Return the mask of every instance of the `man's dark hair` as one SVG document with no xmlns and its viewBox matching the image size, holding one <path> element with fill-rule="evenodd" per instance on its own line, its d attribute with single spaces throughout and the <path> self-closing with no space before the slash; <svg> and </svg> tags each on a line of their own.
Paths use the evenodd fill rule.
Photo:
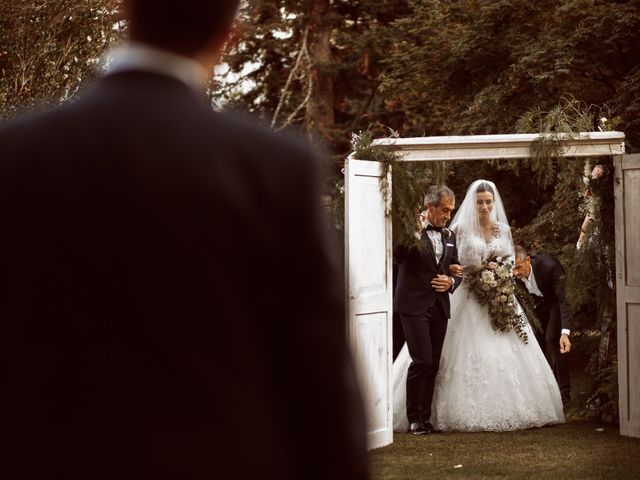
<svg viewBox="0 0 640 480">
<path fill-rule="evenodd" d="M 516 245 L 515 248 L 515 255 L 516 259 L 526 258 L 529 254 L 527 250 L 527 249 L 520 245 Z"/>
<path fill-rule="evenodd" d="M 171 2 L 160 0 L 126 0 L 126 9 L 131 39 L 143 43 L 182 55 L 191 55 L 200 51 L 217 37 L 224 35 L 231 25 L 239 8 L 240 0 L 182 0 L 178 2 Z"/>
<path fill-rule="evenodd" d="M 443 197 L 452 198 L 455 202 L 455 194 L 451 189 L 444 185 L 438 186 L 432 186 L 428 189 L 424 199 L 424 207 L 426 208 L 429 204 L 438 205 Z"/>
</svg>

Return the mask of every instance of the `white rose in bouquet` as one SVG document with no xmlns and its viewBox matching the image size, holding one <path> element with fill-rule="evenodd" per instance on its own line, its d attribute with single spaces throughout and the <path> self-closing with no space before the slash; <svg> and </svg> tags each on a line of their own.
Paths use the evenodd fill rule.
<svg viewBox="0 0 640 480">
<path fill-rule="evenodd" d="M 490 284 L 495 283 L 495 277 L 492 271 L 486 270 L 484 270 L 481 274 L 481 281 L 486 284 Z"/>
</svg>

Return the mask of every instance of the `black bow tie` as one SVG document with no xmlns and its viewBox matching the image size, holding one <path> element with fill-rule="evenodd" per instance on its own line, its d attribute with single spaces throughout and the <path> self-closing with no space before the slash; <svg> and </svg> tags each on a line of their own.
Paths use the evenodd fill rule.
<svg viewBox="0 0 640 480">
<path fill-rule="evenodd" d="M 441 233 L 443 229 L 443 227 L 437 227 L 430 224 L 428 224 L 425 230 L 427 231 L 432 230 Z"/>
</svg>

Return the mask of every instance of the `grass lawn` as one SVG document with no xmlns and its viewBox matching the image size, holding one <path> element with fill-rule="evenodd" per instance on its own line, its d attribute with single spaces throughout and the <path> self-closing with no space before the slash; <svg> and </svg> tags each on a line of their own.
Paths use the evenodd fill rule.
<svg viewBox="0 0 640 480">
<path fill-rule="evenodd" d="M 576 421 L 572 421 L 567 424 L 515 432 L 493 433 L 448 433 L 424 436 L 414 436 L 407 434 L 395 434 L 393 445 L 371 452 L 373 479 L 458 479 L 467 478 L 478 479 L 497 478 L 520 479 L 640 479 L 640 440 L 619 436 L 618 426 Z"/>
<path fill-rule="evenodd" d="M 425 436 L 414 436 L 407 434 L 394 434 L 394 444 L 374 451 L 370 455 L 374 480 L 433 479 L 532 479 L 536 480 L 629 479 L 640 479 L 640 439 L 621 437 L 617 425 L 583 421 L 586 403 L 591 391 L 585 369 L 590 356 L 597 350 L 599 337 L 592 335 L 573 336 L 573 346 L 568 360 L 571 372 L 572 402 L 566 411 L 568 423 L 560 425 L 514 432 L 492 433 L 448 433 Z"/>
</svg>

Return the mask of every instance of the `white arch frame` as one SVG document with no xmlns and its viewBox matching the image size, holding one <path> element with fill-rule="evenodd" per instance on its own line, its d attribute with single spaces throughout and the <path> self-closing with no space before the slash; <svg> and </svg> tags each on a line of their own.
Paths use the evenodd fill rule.
<svg viewBox="0 0 640 480">
<path fill-rule="evenodd" d="M 363 389 L 368 403 L 370 448 L 377 448 L 392 443 L 391 334 L 392 311 L 391 278 L 391 223 L 389 218 L 384 218 L 384 211 L 389 208 L 379 190 L 380 182 L 385 181 L 391 186 L 391 170 L 386 170 L 377 162 L 354 158 L 352 153 L 345 162 L 345 271 L 347 286 L 349 337 L 360 367 Z M 373 145 L 400 153 L 402 161 L 434 161 L 532 158 L 531 147 L 541 136 L 537 134 L 509 134 L 500 135 L 451 136 L 408 138 L 389 138 L 374 140 Z M 640 389 L 634 391 L 638 401 L 629 397 L 632 378 L 636 379 L 640 371 L 635 371 L 630 376 L 629 353 L 640 351 L 640 319 L 626 307 L 634 304 L 634 312 L 640 312 L 640 305 L 636 301 L 639 290 L 618 288 L 618 332 L 621 433 L 640 437 Z M 622 178 L 625 148 L 625 137 L 623 132 L 585 132 L 574 136 L 562 136 L 562 157 L 613 156 L 617 179 Z M 616 249 L 617 280 L 621 281 L 620 272 L 625 270 L 625 248 L 640 249 L 637 243 L 625 246 L 625 240 L 624 215 L 620 213 L 623 203 L 616 186 Z M 627 335 L 629 320 L 633 323 L 637 338 Z"/>
</svg>

